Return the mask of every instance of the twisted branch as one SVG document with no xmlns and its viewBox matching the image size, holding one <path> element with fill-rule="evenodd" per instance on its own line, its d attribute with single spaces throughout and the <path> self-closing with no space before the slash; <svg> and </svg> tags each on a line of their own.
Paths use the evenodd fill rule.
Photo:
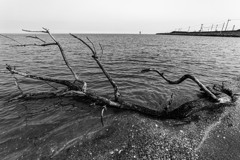
<svg viewBox="0 0 240 160">
<path fill-rule="evenodd" d="M 165 80 L 170 84 L 179 84 L 185 80 L 188 79 L 190 79 L 194 81 L 207 95 L 215 101 L 217 102 L 221 101 L 209 90 L 208 90 L 206 86 L 201 83 L 198 79 L 191 75 L 187 74 L 183 76 L 179 79 L 175 81 L 172 81 L 168 79 L 164 76 L 164 73 L 162 73 L 155 69 L 147 68 L 149 69 L 143 69 L 141 72 L 143 73 L 153 71 L 157 73 Z"/>
</svg>

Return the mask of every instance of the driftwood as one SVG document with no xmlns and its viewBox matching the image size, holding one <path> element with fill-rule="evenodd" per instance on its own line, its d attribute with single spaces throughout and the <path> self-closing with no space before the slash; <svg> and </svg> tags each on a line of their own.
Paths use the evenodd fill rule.
<svg viewBox="0 0 240 160">
<path fill-rule="evenodd" d="M 43 92 L 37 93 L 24 93 L 20 88 L 15 77 L 15 82 L 18 88 L 21 92 L 20 95 L 12 99 L 13 100 L 23 99 L 23 100 L 43 98 L 64 97 L 75 97 L 79 99 L 87 99 L 99 106 L 102 107 L 101 116 L 101 121 L 103 125 L 103 115 L 107 107 L 111 107 L 139 112 L 146 115 L 159 118 L 163 118 L 182 119 L 186 118 L 195 113 L 203 109 L 210 107 L 215 107 L 227 105 L 233 102 L 233 95 L 225 93 L 224 86 L 220 89 L 218 89 L 222 87 L 214 87 L 210 88 L 201 83 L 197 78 L 191 75 L 186 75 L 182 76 L 179 80 L 173 81 L 170 80 L 165 77 L 164 74 L 155 69 L 143 69 L 141 72 L 143 73 L 152 71 L 156 72 L 165 80 L 170 84 L 178 84 L 182 83 L 185 79 L 190 79 L 194 81 L 208 98 L 209 99 L 204 98 L 188 102 L 180 106 L 175 109 L 171 109 L 170 106 L 172 102 L 173 95 L 172 94 L 167 106 L 163 107 L 163 110 L 156 110 L 142 106 L 126 102 L 121 98 L 119 90 L 117 85 L 114 81 L 101 63 L 98 59 L 98 55 L 94 45 L 87 37 L 88 43 L 83 40 L 75 35 L 70 33 L 70 35 L 85 45 L 92 53 L 92 57 L 96 62 L 112 86 L 114 91 L 114 95 L 115 99 L 113 100 L 95 94 L 87 90 L 87 83 L 84 81 L 79 79 L 78 75 L 74 72 L 69 63 L 62 47 L 59 42 L 55 39 L 48 29 L 44 28 L 43 27 L 43 31 L 38 31 L 22 30 L 28 32 L 39 32 L 48 34 L 54 42 L 48 43 L 36 36 L 28 36 L 28 38 L 38 39 L 42 44 L 22 44 L 18 42 L 21 45 L 14 45 L 17 46 L 41 46 L 43 47 L 52 45 L 56 45 L 59 49 L 64 61 L 66 65 L 69 69 L 74 77 L 73 81 L 58 79 L 30 74 L 18 71 L 15 67 L 7 64 L 6 69 L 13 75 L 17 74 L 24 77 L 47 82 L 52 82 L 60 84 L 67 87 L 64 89 L 57 89 L 54 91 Z M 218 94 L 214 93 L 214 90 L 219 92 L 224 94 Z M 103 51 L 101 44 L 99 44 L 102 50 Z"/>
</svg>

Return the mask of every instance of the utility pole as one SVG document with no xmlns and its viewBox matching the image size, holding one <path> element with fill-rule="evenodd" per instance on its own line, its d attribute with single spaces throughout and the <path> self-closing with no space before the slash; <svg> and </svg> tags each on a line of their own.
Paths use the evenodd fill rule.
<svg viewBox="0 0 240 160">
<path fill-rule="evenodd" d="M 217 32 L 218 25 L 217 23 L 215 31 L 216 30 Z"/>
<path fill-rule="evenodd" d="M 190 31 L 190 27 L 189 25 L 188 32 Z"/>
<path fill-rule="evenodd" d="M 226 25 L 225 32 L 227 29 L 228 25 L 229 21 L 230 21 L 232 20 L 228 19 Z"/>
<path fill-rule="evenodd" d="M 214 25 L 212 23 L 211 30 L 211 32 Z"/>
<path fill-rule="evenodd" d="M 235 26 L 234 24 L 232 30 L 234 31 Z"/>
<path fill-rule="evenodd" d="M 223 31 L 225 25 L 225 21 L 223 24 L 222 31 Z"/>
</svg>

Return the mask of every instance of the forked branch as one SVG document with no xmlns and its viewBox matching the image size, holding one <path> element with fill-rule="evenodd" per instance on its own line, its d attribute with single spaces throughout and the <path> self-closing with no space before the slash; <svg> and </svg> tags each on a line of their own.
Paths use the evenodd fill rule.
<svg viewBox="0 0 240 160">
<path fill-rule="evenodd" d="M 24 30 L 23 28 L 23 31 L 28 32 L 36 32 L 47 33 L 55 43 L 44 43 L 39 46 L 53 45 L 57 45 L 60 51 L 64 61 L 66 65 L 69 69 L 73 75 L 76 81 L 80 81 L 82 84 L 83 82 L 82 91 L 86 92 L 87 87 L 87 83 L 84 81 L 80 80 L 76 73 L 74 72 L 67 59 L 64 51 L 61 45 L 54 37 L 50 32 L 48 29 L 44 28 L 43 27 L 43 31 L 38 31 Z M 35 36 L 36 37 L 32 37 L 30 38 L 35 38 L 40 40 L 42 41 L 44 41 L 39 38 Z"/>
<path fill-rule="evenodd" d="M 43 31 L 35 31 L 27 30 L 23 29 L 23 31 L 28 32 L 34 32 L 47 33 L 55 43 L 53 43 L 51 44 L 57 45 L 60 51 L 64 61 L 67 66 L 73 75 L 75 79 L 75 80 L 79 80 L 79 79 L 78 77 L 69 64 L 68 60 L 67 59 L 63 49 L 59 42 L 54 38 L 48 29 L 44 28 L 43 27 Z"/>
<path fill-rule="evenodd" d="M 92 56 L 92 57 L 96 62 L 100 68 L 103 72 L 105 76 L 106 76 L 108 80 L 111 84 L 114 89 L 115 102 L 116 100 L 117 102 L 120 95 L 120 93 L 119 93 L 117 84 L 116 84 L 108 73 L 104 68 L 103 66 L 98 59 L 97 53 L 93 43 L 87 38 L 89 41 L 93 46 L 94 47 L 92 47 L 83 40 L 75 35 L 74 35 L 70 33 L 70 35 L 79 40 L 85 45 L 89 48 L 93 55 Z"/>
</svg>

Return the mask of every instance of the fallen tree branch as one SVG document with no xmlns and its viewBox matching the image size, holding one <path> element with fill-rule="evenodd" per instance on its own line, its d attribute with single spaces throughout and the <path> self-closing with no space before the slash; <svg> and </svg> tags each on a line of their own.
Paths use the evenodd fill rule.
<svg viewBox="0 0 240 160">
<path fill-rule="evenodd" d="M 120 109 L 129 110 L 153 117 L 161 119 L 184 119 L 189 117 L 202 110 L 207 110 L 215 108 L 223 107 L 228 105 L 232 102 L 222 103 L 217 103 L 209 101 L 207 101 L 204 99 L 199 99 L 195 100 L 185 103 L 177 108 L 172 110 L 157 110 L 149 108 L 139 105 L 126 102 L 122 100 L 120 100 L 117 102 L 101 96 L 99 96 L 90 92 L 86 92 L 69 90 L 59 90 L 57 91 L 46 92 L 34 93 L 30 93 L 24 94 L 12 99 L 13 100 L 21 99 L 26 100 L 30 100 L 34 99 L 64 97 L 76 97 L 78 100 L 85 99 L 89 100 L 95 104 L 101 106 L 111 107 Z M 107 109 L 103 108 L 101 112 L 101 122 L 103 126 L 103 111 Z"/>
<path fill-rule="evenodd" d="M 156 72 L 165 80 L 170 84 L 179 84 L 183 82 L 184 80 L 189 79 L 193 80 L 209 97 L 213 100 L 217 102 L 221 102 L 220 101 L 210 90 L 208 90 L 206 86 L 201 83 L 198 79 L 191 75 L 187 74 L 183 76 L 179 79 L 175 81 L 172 81 L 168 79 L 164 76 L 164 73 L 162 73 L 155 69 L 147 68 L 149 69 L 143 69 L 141 72 L 143 73 L 152 71 Z"/>
<path fill-rule="evenodd" d="M 94 103 L 100 106 L 104 106 L 111 107 L 138 112 L 146 115 L 158 118 L 164 119 L 168 118 L 173 119 L 183 119 L 188 117 L 199 111 L 204 109 L 208 109 L 212 107 L 221 106 L 227 105 L 228 104 L 232 102 L 228 99 L 223 103 L 219 103 L 208 101 L 204 100 L 206 99 L 201 99 L 188 102 L 184 104 L 173 110 L 169 110 L 168 108 L 164 110 L 157 110 L 134 104 L 129 103 L 124 101 L 120 99 L 117 100 L 119 101 L 113 101 L 107 98 L 100 96 L 97 95 L 90 92 L 82 92 L 79 87 L 75 86 L 75 84 L 65 80 L 61 80 L 48 78 L 44 77 L 39 77 L 34 75 L 30 75 L 22 72 L 19 72 L 13 69 L 8 64 L 7 69 L 13 74 L 18 74 L 29 78 L 36 79 L 53 82 L 62 84 L 67 86 L 70 88 L 67 90 L 60 90 L 47 92 L 33 93 L 26 93 L 12 99 L 13 100 L 21 99 L 25 100 L 34 99 L 46 98 L 65 97 L 76 97 L 77 99 L 81 99 L 81 98 L 89 100 Z M 105 109 L 101 111 L 101 120 L 103 124 L 103 113 Z M 168 106 L 171 105 L 172 101 L 172 95 L 169 101 Z"/>
<path fill-rule="evenodd" d="M 65 97 L 75 97 L 78 99 L 87 99 L 96 104 L 102 106 L 106 106 L 120 109 L 136 111 L 146 115 L 150 115 L 156 117 L 163 118 L 168 116 L 168 113 L 164 111 L 160 111 L 152 109 L 138 105 L 125 102 L 121 100 L 119 101 L 121 102 L 116 102 L 104 97 L 100 96 L 97 95 L 90 92 L 86 92 L 70 90 L 59 90 L 55 91 L 46 92 L 32 93 L 27 93 L 16 97 L 10 100 L 18 100 L 16 99 L 29 100 L 46 98 Z"/>
<path fill-rule="evenodd" d="M 112 86 L 114 90 L 114 95 L 115 99 L 113 100 L 94 94 L 91 92 L 86 90 L 86 82 L 80 80 L 76 74 L 72 69 L 67 59 L 62 47 L 58 41 L 52 36 L 48 29 L 44 28 L 43 27 L 43 31 L 37 31 L 23 30 L 29 32 L 36 32 L 47 33 L 52 39 L 56 43 L 52 43 L 53 45 L 57 45 L 65 62 L 65 63 L 73 75 L 74 75 L 75 81 L 73 82 L 66 80 L 57 79 L 29 74 L 22 72 L 18 71 L 14 68 L 7 64 L 7 69 L 12 75 L 17 74 L 29 78 L 39 80 L 46 82 L 52 82 L 67 86 L 67 89 L 57 89 L 54 91 L 34 93 L 26 93 L 22 94 L 17 97 L 13 98 L 13 100 L 21 99 L 25 100 L 32 99 L 46 98 L 63 97 L 75 97 L 80 100 L 82 99 L 86 99 L 99 106 L 102 107 L 101 114 L 101 121 L 103 126 L 103 116 L 104 112 L 108 107 L 112 107 L 120 109 L 129 110 L 137 112 L 150 116 L 160 118 L 165 118 L 180 119 L 188 117 L 193 114 L 201 110 L 205 109 L 209 109 L 210 107 L 221 106 L 227 105 L 227 104 L 232 102 L 231 99 L 224 97 L 222 98 L 215 95 L 197 79 L 190 75 L 185 75 L 176 81 L 172 81 L 166 78 L 163 74 L 158 71 L 154 69 L 146 69 L 142 70 L 142 73 L 152 71 L 157 72 L 160 76 L 170 84 L 178 84 L 182 82 L 187 79 L 193 80 L 213 101 L 206 101 L 206 99 L 200 99 L 189 102 L 182 105 L 175 109 L 170 109 L 173 99 L 173 93 L 171 96 L 166 107 L 163 107 L 163 110 L 157 110 L 153 109 L 143 106 L 126 102 L 120 98 L 120 94 L 117 85 L 99 61 L 96 49 L 93 43 L 88 39 L 92 46 L 91 46 L 83 40 L 75 35 L 71 34 L 70 35 L 79 40 L 86 46 L 89 48 L 92 53 L 92 57 L 96 62 Z M 101 45 L 100 46 L 103 55 L 103 49 Z M 49 44 L 48 43 L 41 41 L 45 44 Z"/>
</svg>

